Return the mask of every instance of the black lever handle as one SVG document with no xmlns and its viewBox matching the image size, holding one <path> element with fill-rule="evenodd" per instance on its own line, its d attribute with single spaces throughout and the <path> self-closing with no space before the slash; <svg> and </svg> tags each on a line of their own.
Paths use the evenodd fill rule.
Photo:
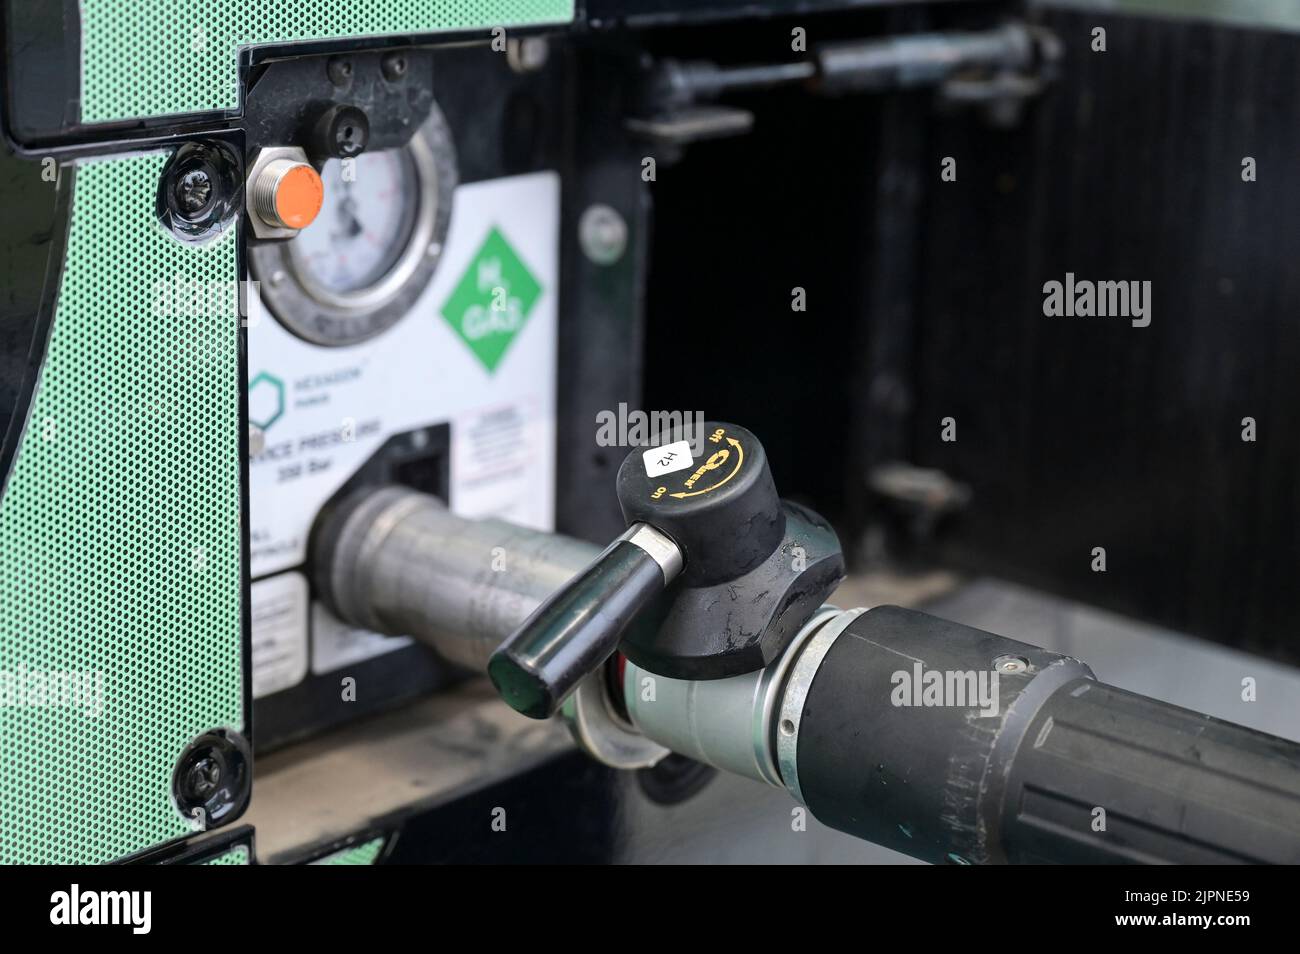
<svg viewBox="0 0 1300 954">
<path fill-rule="evenodd" d="M 526 715 L 542 719 L 554 713 L 585 676 L 595 671 L 620 645 L 630 661 L 652 672 L 676 679 L 719 679 L 761 668 L 777 657 L 845 574 L 841 550 L 833 529 L 814 513 L 780 500 L 761 444 L 748 430 L 716 421 L 661 433 L 655 447 L 630 451 L 615 479 L 619 501 L 630 529 L 573 580 L 547 601 L 496 651 L 489 662 L 489 676 L 508 704 Z M 637 615 L 646 616 L 646 625 L 629 626 Z M 671 583 L 672 592 L 656 600 Z"/>
<path fill-rule="evenodd" d="M 493 653 L 488 666 L 489 677 L 505 701 L 522 714 L 539 719 L 551 716 L 584 677 L 598 668 L 617 648 L 624 630 L 648 602 L 661 593 L 683 569 L 682 553 L 670 536 L 644 523 L 637 523 L 609 546 L 586 569 L 545 602 Z"/>
</svg>

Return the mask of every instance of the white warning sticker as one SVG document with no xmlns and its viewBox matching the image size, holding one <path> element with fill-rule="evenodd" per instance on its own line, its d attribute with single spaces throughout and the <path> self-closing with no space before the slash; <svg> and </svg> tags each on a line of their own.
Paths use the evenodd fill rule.
<svg viewBox="0 0 1300 954">
<path fill-rule="evenodd" d="M 648 450 L 643 453 L 643 460 L 647 476 L 652 478 L 688 468 L 693 464 L 689 440 L 682 440 L 670 444 Z"/>
<path fill-rule="evenodd" d="M 312 605 L 312 647 L 311 670 L 317 675 L 335 671 L 350 665 L 412 645 L 414 641 L 407 637 L 391 637 L 352 627 L 338 619 L 319 603 Z"/>
<path fill-rule="evenodd" d="M 305 678 L 308 668 L 308 586 L 305 576 L 296 572 L 288 572 L 254 583 L 250 589 L 252 636 L 252 678 L 254 698 L 260 698 L 295 686 Z"/>
</svg>

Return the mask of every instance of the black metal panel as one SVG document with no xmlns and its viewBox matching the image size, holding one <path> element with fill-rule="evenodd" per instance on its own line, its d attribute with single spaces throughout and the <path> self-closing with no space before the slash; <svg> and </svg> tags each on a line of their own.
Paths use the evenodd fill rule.
<svg viewBox="0 0 1300 954">
<path fill-rule="evenodd" d="M 4 86 L 3 109 L 5 130 L 24 143 L 59 131 L 76 123 L 80 94 L 80 12 L 77 0 L 23 0 L 3 4 L 3 41 L 5 69 L 0 81 Z"/>
<path fill-rule="evenodd" d="M 969 118 L 938 123 L 928 165 L 932 175 L 919 319 L 915 459 L 968 482 L 975 492 L 969 512 L 944 552 L 964 567 L 1008 576 L 1248 649 L 1299 660 L 1300 589 L 1294 583 L 1300 521 L 1300 374 L 1300 183 L 1295 174 L 1300 147 L 1300 37 L 1193 22 L 1052 12 L 1047 19 L 1064 41 L 1063 80 L 1023 127 L 1011 133 L 992 131 Z M 1082 279 L 1151 280 L 1153 315 L 1150 327 L 1136 329 L 1125 319 L 1044 317 L 1043 284 L 1071 272 Z M 958 182 L 937 181 L 942 156 L 958 158 Z M 940 441 L 940 419 L 957 419 L 957 442 Z M 1108 52 L 1090 51 L 1091 30 L 1106 27 Z M 1241 181 L 1244 156 L 1258 160 L 1258 182 Z M 1242 418 L 1258 420 L 1258 442 L 1242 442 Z M 1107 572 L 1092 572 L 1091 549 L 1106 547 Z"/>
<path fill-rule="evenodd" d="M 584 19 L 595 28 L 617 24 L 634 26 L 697 23 L 716 20 L 810 14 L 865 7 L 878 7 L 939 2 L 957 3 L 963 0 L 585 0 Z"/>
<path fill-rule="evenodd" d="M 597 864 L 613 862 L 616 849 L 621 786 L 619 774 L 579 753 L 570 753 L 548 761 L 530 771 L 470 793 L 407 820 L 385 864 L 533 864 L 540 863 Z"/>
<path fill-rule="evenodd" d="M 466 183 L 561 167 L 570 113 L 565 100 L 564 80 L 570 45 L 562 36 L 550 39 L 550 54 L 545 65 L 534 72 L 518 73 L 509 68 L 506 57 L 484 44 L 440 47 L 434 51 L 434 96 L 445 117 L 456 146 L 459 181 Z"/>
<path fill-rule="evenodd" d="M 570 128 L 569 160 L 564 172 L 561 220 L 561 294 L 559 328 L 559 371 L 557 413 L 557 530 L 603 544 L 625 528 L 615 492 L 615 475 L 628 449 L 600 447 L 597 442 L 597 413 L 617 409 L 620 403 L 638 406 L 641 390 L 645 282 L 650 206 L 649 195 L 640 175 L 643 152 L 622 128 L 634 86 L 629 74 L 629 59 L 618 50 L 578 48 L 570 65 L 569 116 L 577 117 Z M 610 265 L 594 262 L 581 251 L 578 226 L 584 211 L 596 203 L 613 208 L 627 225 L 628 244 L 621 257 Z"/>
<path fill-rule="evenodd" d="M 655 235 L 647 303 L 647 407 L 702 412 L 707 418 L 741 421 L 763 441 L 781 494 L 805 502 L 845 527 L 861 521 L 864 459 L 897 446 L 909 399 L 910 305 L 914 292 L 919 202 L 924 198 L 915 156 L 924 146 L 932 96 L 928 91 L 888 96 L 818 97 L 798 88 L 732 97 L 727 103 L 753 111 L 754 127 L 748 136 L 691 145 L 679 163 L 660 163 L 658 180 L 650 189 L 655 202 Z M 759 22 L 665 32 L 654 39 L 658 53 L 684 59 L 724 56 L 727 63 L 788 59 L 789 23 Z M 823 18 L 816 23 L 817 40 L 878 36 L 945 25 L 928 10 L 908 8 Z M 868 381 L 889 378 L 896 391 L 873 394 Z M 792 311 L 793 289 L 804 289 L 806 311 Z M 880 406 L 900 408 L 899 413 L 881 417 Z"/>
<path fill-rule="evenodd" d="M 74 171 L 70 166 L 59 170 L 52 159 L 47 162 L 21 159 L 0 143 L 0 208 L 4 209 L 7 221 L 0 231 L 0 490 L 4 487 L 20 443 L 48 341 L 70 221 Z"/>
<path fill-rule="evenodd" d="M 460 180 L 466 183 L 564 167 L 569 112 L 563 106 L 565 67 L 569 54 L 563 39 L 555 39 L 546 66 L 523 75 L 509 68 L 505 57 L 483 43 L 433 49 L 431 54 L 434 94 L 454 141 Z M 355 700 L 340 705 L 339 672 L 309 673 L 300 684 L 256 700 L 257 748 L 259 755 L 341 724 L 401 705 L 463 679 L 465 671 L 442 660 L 432 649 L 418 643 L 348 665 L 348 673 L 364 691 Z M 448 499 L 451 431 L 443 424 L 420 430 L 419 450 L 412 450 L 405 434 L 393 437 L 339 489 L 333 499 L 339 501 L 358 488 L 395 483 Z M 271 141 L 298 127 L 297 114 L 318 108 L 323 95 L 313 85 L 324 72 L 324 57 L 274 63 L 258 73 L 245 121 Z M 556 483 L 562 492 L 585 478 L 585 471 L 562 453 L 558 458 Z M 413 54 L 421 72 L 429 67 L 420 53 Z M 562 349 L 560 363 L 572 360 Z"/>
</svg>

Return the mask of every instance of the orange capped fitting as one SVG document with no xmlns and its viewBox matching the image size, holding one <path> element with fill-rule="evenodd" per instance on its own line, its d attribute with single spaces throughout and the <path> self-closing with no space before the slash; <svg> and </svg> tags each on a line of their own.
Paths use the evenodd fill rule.
<svg viewBox="0 0 1300 954">
<path fill-rule="evenodd" d="M 323 205 L 324 187 L 320 176 L 310 164 L 295 159 L 281 158 L 270 162 L 261 169 L 253 186 L 253 204 L 256 214 L 270 227 L 298 230 L 304 228 L 314 220 Z"/>
</svg>

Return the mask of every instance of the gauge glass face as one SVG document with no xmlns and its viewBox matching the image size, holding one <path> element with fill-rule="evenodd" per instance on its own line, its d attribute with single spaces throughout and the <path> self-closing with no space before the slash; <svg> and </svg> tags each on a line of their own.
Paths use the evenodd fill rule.
<svg viewBox="0 0 1300 954">
<path fill-rule="evenodd" d="M 380 281 L 400 259 L 410 240 L 421 192 L 413 160 L 404 148 L 362 154 L 353 161 L 351 174 L 346 176 L 342 160 L 329 159 L 321 173 L 325 188 L 325 201 L 318 217 L 292 240 L 292 258 L 302 278 L 333 293 L 344 294 L 365 290 Z"/>
</svg>

